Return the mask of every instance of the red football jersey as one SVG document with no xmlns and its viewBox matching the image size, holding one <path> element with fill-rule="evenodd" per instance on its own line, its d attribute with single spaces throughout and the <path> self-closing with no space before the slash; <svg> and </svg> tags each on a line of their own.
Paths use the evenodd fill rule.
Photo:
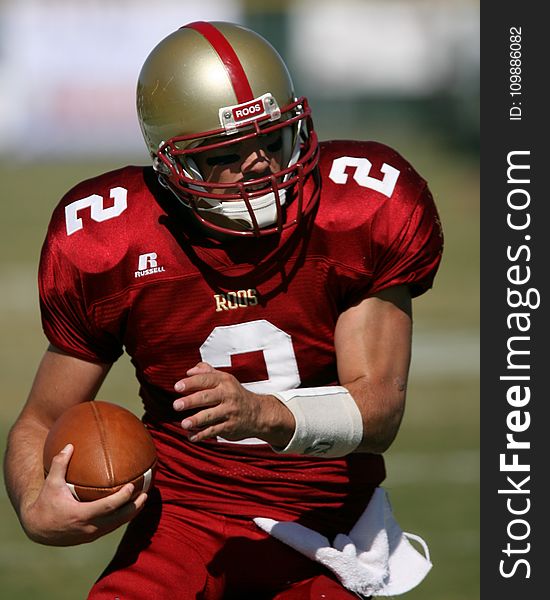
<svg viewBox="0 0 550 600">
<path fill-rule="evenodd" d="M 111 363 L 125 350 L 135 366 L 145 410 L 144 418 L 157 444 L 160 462 L 157 482 L 164 499 L 219 513 L 301 520 L 325 531 L 346 531 L 367 503 L 374 488 L 385 478 L 382 456 L 357 453 L 337 460 L 277 454 L 256 439 L 233 444 L 222 440 L 191 444 L 179 424 L 185 416 L 172 410 L 173 384 L 201 359 L 232 374 L 255 393 L 338 384 L 333 335 L 339 314 L 362 299 L 392 285 L 408 284 L 414 296 L 429 289 L 441 258 L 442 238 L 438 216 L 425 180 L 394 150 L 373 142 L 332 141 L 322 144 L 319 169 L 322 185 L 320 201 L 314 217 L 280 234 L 257 239 L 239 238 L 222 244 L 195 230 L 172 195 L 160 186 L 151 168 L 127 167 L 80 183 L 65 196 L 54 212 L 42 253 L 39 279 L 43 328 L 51 343 L 72 355 L 88 361 Z"/>
</svg>

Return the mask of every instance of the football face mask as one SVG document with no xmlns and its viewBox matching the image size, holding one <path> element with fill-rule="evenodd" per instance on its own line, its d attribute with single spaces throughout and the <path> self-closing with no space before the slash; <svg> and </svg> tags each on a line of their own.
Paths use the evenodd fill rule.
<svg viewBox="0 0 550 600">
<path fill-rule="evenodd" d="M 177 198 L 193 211 L 197 219 L 206 226 L 221 232 L 239 236 L 258 236 L 274 233 L 296 224 L 312 209 L 317 199 L 315 192 L 304 198 L 304 183 L 310 177 L 318 162 L 318 142 L 312 127 L 307 99 L 301 98 L 278 112 L 279 116 L 273 122 L 267 114 L 232 130 L 220 129 L 204 134 L 175 137 L 161 145 L 154 164 L 169 188 L 176 193 Z M 297 204 L 293 218 L 287 219 L 283 206 L 293 199 Z"/>
</svg>

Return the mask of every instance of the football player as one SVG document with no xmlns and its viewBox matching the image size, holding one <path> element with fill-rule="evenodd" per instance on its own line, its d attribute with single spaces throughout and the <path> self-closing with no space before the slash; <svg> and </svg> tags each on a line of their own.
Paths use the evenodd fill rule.
<svg viewBox="0 0 550 600">
<path fill-rule="evenodd" d="M 358 141 L 318 142 L 307 98 L 296 97 L 289 72 L 275 49 L 258 34 L 236 24 L 195 22 L 176 30 L 151 51 L 138 77 L 137 102 L 139 120 L 153 167 L 128 166 L 80 183 L 63 198 L 53 215 L 41 255 L 39 285 L 43 327 L 50 344 L 38 369 L 29 398 L 10 433 L 6 459 L 6 485 L 25 532 L 34 541 L 55 546 L 87 543 L 130 521 L 115 557 L 90 591 L 90 599 L 269 599 L 356 598 L 345 578 L 258 527 L 255 518 L 301 525 L 329 540 L 352 529 L 385 477 L 383 454 L 395 438 L 403 415 L 411 348 L 411 299 L 430 288 L 441 258 L 442 236 L 437 212 L 426 182 L 400 154 L 381 143 Z M 72 446 L 60 452 L 45 480 L 40 459 L 44 440 L 56 417 L 73 404 L 92 400 L 123 349 L 132 358 L 144 407 L 144 420 L 156 444 L 159 460 L 155 490 L 130 502 L 131 485 L 105 499 L 80 504 L 64 484 Z"/>
</svg>

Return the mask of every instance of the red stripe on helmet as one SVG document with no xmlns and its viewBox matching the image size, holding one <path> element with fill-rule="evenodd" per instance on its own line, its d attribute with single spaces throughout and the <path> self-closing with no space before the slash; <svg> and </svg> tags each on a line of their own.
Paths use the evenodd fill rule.
<svg viewBox="0 0 550 600">
<path fill-rule="evenodd" d="M 238 57 L 233 48 L 220 31 L 211 24 L 203 21 L 190 23 L 183 27 L 194 29 L 206 38 L 221 59 L 229 75 L 238 104 L 255 99 L 249 82 L 243 67 Z"/>
</svg>

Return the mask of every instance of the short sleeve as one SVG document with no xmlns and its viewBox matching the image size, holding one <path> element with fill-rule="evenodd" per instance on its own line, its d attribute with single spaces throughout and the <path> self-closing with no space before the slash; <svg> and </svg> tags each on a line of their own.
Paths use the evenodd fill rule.
<svg viewBox="0 0 550 600">
<path fill-rule="evenodd" d="M 370 296 L 384 289 L 399 285 L 408 285 L 413 297 L 420 295 L 432 287 L 434 278 L 441 260 L 443 245 L 443 237 L 441 223 L 431 193 L 425 185 L 411 211 L 406 205 L 401 211 L 395 208 L 391 214 L 381 211 L 378 223 L 374 222 L 372 243 L 373 263 L 373 276 L 369 291 Z"/>
<path fill-rule="evenodd" d="M 92 314 L 86 304 L 82 275 L 69 258 L 61 251 L 51 230 L 42 248 L 38 279 L 41 316 L 43 330 L 50 343 L 71 355 L 91 362 L 112 363 L 122 354 L 121 343 L 111 333 L 98 330 L 94 325 Z"/>
</svg>

